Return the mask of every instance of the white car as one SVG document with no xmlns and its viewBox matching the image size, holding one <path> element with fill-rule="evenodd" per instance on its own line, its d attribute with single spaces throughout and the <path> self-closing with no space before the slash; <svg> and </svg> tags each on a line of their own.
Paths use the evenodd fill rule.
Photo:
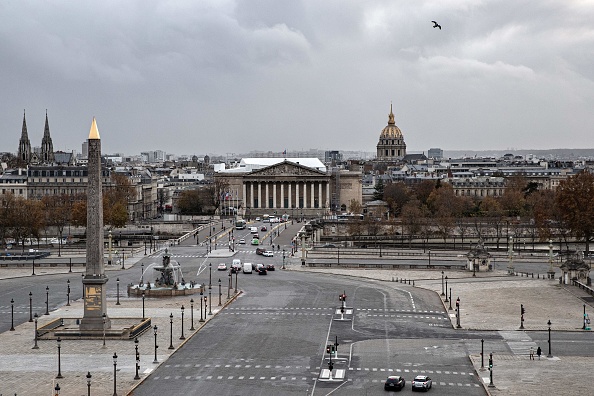
<svg viewBox="0 0 594 396">
<path fill-rule="evenodd" d="M 272 257 L 274 256 L 272 251 L 268 250 L 262 253 L 262 255 L 266 257 Z"/>
<path fill-rule="evenodd" d="M 227 269 L 227 265 L 224 263 L 220 263 L 217 268 L 220 271 L 226 271 Z"/>
<path fill-rule="evenodd" d="M 256 217 L 255 221 L 259 221 L 262 219 L 260 217 Z"/>
<path fill-rule="evenodd" d="M 427 376 L 423 375 L 418 375 L 413 379 L 412 384 L 412 390 L 414 391 L 418 389 L 427 390 L 431 389 L 432 384 L 432 380 Z"/>
<path fill-rule="evenodd" d="M 244 244 L 246 243 L 245 239 L 241 238 L 240 240 L 239 238 L 238 244 Z"/>
</svg>

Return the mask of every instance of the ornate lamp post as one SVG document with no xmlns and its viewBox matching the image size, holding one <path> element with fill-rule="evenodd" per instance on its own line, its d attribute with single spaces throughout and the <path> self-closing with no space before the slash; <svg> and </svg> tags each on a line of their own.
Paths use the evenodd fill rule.
<svg viewBox="0 0 594 396">
<path fill-rule="evenodd" d="M 119 299 L 120 298 L 119 287 L 120 282 L 119 277 L 116 279 L 117 293 L 117 300 L 116 305 L 121 305 Z"/>
<path fill-rule="evenodd" d="M 193 306 L 194 300 L 192 299 L 190 300 L 191 306 L 191 326 L 190 330 L 193 331 L 195 330 L 193 323 Z"/>
<path fill-rule="evenodd" d="M 460 321 L 460 298 L 458 297 L 456 301 L 456 308 L 457 326 L 455 327 L 460 328 L 461 328 Z"/>
<path fill-rule="evenodd" d="M 548 275 L 549 279 L 554 279 L 555 271 L 554 273 L 553 264 L 553 241 L 551 240 L 549 240 L 549 268 Z"/>
<path fill-rule="evenodd" d="M 90 392 L 91 386 L 91 380 L 92 376 L 89 371 L 86 376 L 87 380 L 87 396 L 90 396 L 91 394 L 91 390 Z"/>
<path fill-rule="evenodd" d="M 222 296 L 221 289 L 221 280 L 220 277 L 218 281 L 219 293 L 219 302 L 218 306 L 222 306 L 222 302 L 221 300 Z"/>
<path fill-rule="evenodd" d="M 117 359 L 117 355 L 114 351 L 113 359 L 114 371 L 114 391 L 113 396 L 117 396 Z"/>
<path fill-rule="evenodd" d="M 201 289 L 200 294 L 200 317 L 199 322 L 204 322 L 203 315 L 202 305 L 203 299 L 203 292 Z"/>
<path fill-rule="evenodd" d="M 508 275 L 512 275 L 514 274 L 513 257 L 513 238 L 510 234 L 509 238 L 509 242 L 508 261 L 508 268 L 507 266 L 508 271 Z"/>
<path fill-rule="evenodd" d="M 174 349 L 174 347 L 172 341 L 172 335 L 173 319 L 173 315 L 171 312 L 170 317 L 170 347 L 169 345 L 168 349 Z"/>
<path fill-rule="evenodd" d="M 204 316 L 206 320 L 207 315 L 206 310 L 207 310 L 208 302 L 208 296 L 205 295 L 204 298 Z"/>
<path fill-rule="evenodd" d="M 282 264 L 282 268 L 283 270 L 286 269 L 285 264 L 285 256 L 286 258 L 285 252 L 286 252 L 284 248 L 282 251 L 283 254 L 282 259 L 283 259 Z M 286 222 L 285 225 L 286 227 Z"/>
<path fill-rule="evenodd" d="M 103 343 L 102 348 L 106 348 L 106 313 L 103 313 L 102 317 L 103 323 Z"/>
<path fill-rule="evenodd" d="M 445 298 L 444 302 L 449 302 L 448 297 L 448 292 L 447 294 L 448 288 L 448 276 L 445 276 L 445 289 L 446 293 L 445 294 Z"/>
<path fill-rule="evenodd" d="M 552 324 L 550 320 L 549 319 L 547 323 L 548 327 L 548 353 L 547 357 L 550 358 L 554 357 L 553 356 L 551 350 L 551 326 Z"/>
<path fill-rule="evenodd" d="M 143 277 L 144 273 L 144 263 L 141 263 L 141 275 L 140 286 L 143 287 L 144 285 Z"/>
<path fill-rule="evenodd" d="M 445 295 L 444 290 L 444 271 L 441 271 L 441 296 L 444 296 Z"/>
<path fill-rule="evenodd" d="M 143 291 L 142 296 L 142 319 L 144 322 L 145 318 L 145 294 Z"/>
<path fill-rule="evenodd" d="M 57 339 L 58 357 L 58 373 L 56 377 L 56 379 L 60 379 L 63 378 L 63 377 L 61 373 L 61 340 L 59 336 Z"/>
<path fill-rule="evenodd" d="M 49 286 L 46 286 L 46 310 L 45 315 L 49 315 Z"/>
<path fill-rule="evenodd" d="M 29 293 L 30 307 L 29 305 L 30 317 L 29 322 L 33 322 L 32 305 L 32 292 Z"/>
<path fill-rule="evenodd" d="M 11 299 L 11 326 L 10 331 L 15 331 L 14 324 L 14 299 Z"/>
<path fill-rule="evenodd" d="M 112 233 L 110 229 L 108 232 L 108 265 L 111 265 L 112 263 Z"/>
<path fill-rule="evenodd" d="M 38 333 L 37 329 L 38 321 L 38 315 L 39 314 L 35 313 L 34 318 L 34 330 L 35 328 L 34 339 L 35 343 L 32 349 L 39 349 L 37 342 L 38 338 Z"/>
<path fill-rule="evenodd" d="M 134 340 L 135 345 L 135 349 L 136 365 L 136 371 L 135 375 L 134 380 L 139 380 L 140 378 L 139 374 L 140 364 L 140 357 L 138 349 L 138 342 L 139 344 L 138 338 L 135 338 L 135 342 Z"/>
<path fill-rule="evenodd" d="M 157 344 L 157 340 L 158 328 L 156 324 L 153 328 L 154 334 L 154 358 L 153 363 L 158 363 L 157 354 L 158 345 Z"/>
<path fill-rule="evenodd" d="M 184 333 L 184 311 L 185 309 L 183 305 L 181 307 L 181 335 L 179 339 L 182 340 L 186 339 L 185 338 Z"/>
<path fill-rule="evenodd" d="M 452 310 L 452 295 L 451 297 L 452 292 L 452 288 L 450 286 L 449 291 L 449 310 Z"/>
<path fill-rule="evenodd" d="M 56 383 L 55 388 L 54 386 L 55 395 L 58 396 L 59 396 L 61 388 L 60 389 L 59 383 Z"/>
<path fill-rule="evenodd" d="M 65 305 L 70 306 L 70 290 L 71 292 L 70 286 L 70 282 L 68 278 L 67 281 L 67 304 Z"/>
<path fill-rule="evenodd" d="M 230 297 L 230 290 L 232 286 L 232 274 L 233 273 L 229 272 L 228 277 L 228 294 L 227 298 L 229 301 Z"/>
</svg>

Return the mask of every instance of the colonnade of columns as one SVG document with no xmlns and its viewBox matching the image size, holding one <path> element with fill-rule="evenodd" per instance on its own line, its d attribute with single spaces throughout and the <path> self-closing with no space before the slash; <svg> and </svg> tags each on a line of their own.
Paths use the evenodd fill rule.
<svg viewBox="0 0 594 396">
<path fill-rule="evenodd" d="M 297 182 L 287 181 L 267 181 L 258 182 L 247 181 L 243 183 L 243 194 L 245 207 L 258 208 L 319 208 L 326 207 L 330 201 L 330 181 L 301 181 Z"/>
</svg>

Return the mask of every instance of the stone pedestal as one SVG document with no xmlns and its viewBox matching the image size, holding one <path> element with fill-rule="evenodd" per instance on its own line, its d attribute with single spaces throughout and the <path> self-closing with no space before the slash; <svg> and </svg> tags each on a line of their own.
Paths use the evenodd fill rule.
<svg viewBox="0 0 594 396">
<path fill-rule="evenodd" d="M 111 323 L 110 319 L 107 315 L 106 295 L 105 290 L 108 279 L 104 276 L 90 276 L 86 275 L 83 279 L 84 294 L 85 298 L 84 311 L 84 316 L 81 321 L 80 326 L 80 330 L 96 330 L 111 329 Z M 103 318 L 103 314 L 106 314 L 106 319 L 104 325 Z"/>
</svg>

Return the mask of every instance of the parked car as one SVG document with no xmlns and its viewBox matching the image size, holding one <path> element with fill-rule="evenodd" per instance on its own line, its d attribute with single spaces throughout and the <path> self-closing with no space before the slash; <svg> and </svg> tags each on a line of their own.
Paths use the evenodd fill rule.
<svg viewBox="0 0 594 396">
<path fill-rule="evenodd" d="M 414 391 L 419 390 L 423 390 L 427 391 L 427 390 L 431 389 L 432 384 L 432 380 L 427 376 L 423 375 L 418 375 L 413 379 L 412 384 L 412 390 Z"/>
<path fill-rule="evenodd" d="M 243 266 L 243 272 L 244 274 L 249 273 L 251 274 L 252 272 L 252 264 L 250 263 L 244 263 Z"/>
<path fill-rule="evenodd" d="M 388 391 L 399 390 L 403 389 L 405 386 L 405 379 L 399 376 L 388 376 L 386 380 L 384 385 L 384 389 Z"/>
<path fill-rule="evenodd" d="M 256 254 L 260 255 L 264 255 L 262 254 L 267 250 L 264 248 L 257 248 L 256 250 Z"/>
<path fill-rule="evenodd" d="M 267 227 L 263 225 L 260 229 L 260 231 L 267 231 Z"/>
<path fill-rule="evenodd" d="M 217 268 L 217 270 L 222 271 L 226 271 L 227 269 L 227 265 L 224 263 L 220 263 Z"/>
<path fill-rule="evenodd" d="M 259 245 L 259 239 L 255 238 L 253 238 L 251 242 L 251 245 Z"/>
<path fill-rule="evenodd" d="M 261 254 L 266 257 L 273 257 L 274 255 L 272 251 L 268 250 L 265 251 Z"/>
<path fill-rule="evenodd" d="M 238 244 L 244 244 L 246 243 L 245 239 L 241 238 L 240 240 L 239 238 Z"/>
<path fill-rule="evenodd" d="M 274 264 L 268 264 L 266 267 L 267 270 L 270 271 L 275 271 L 275 267 Z"/>
</svg>

